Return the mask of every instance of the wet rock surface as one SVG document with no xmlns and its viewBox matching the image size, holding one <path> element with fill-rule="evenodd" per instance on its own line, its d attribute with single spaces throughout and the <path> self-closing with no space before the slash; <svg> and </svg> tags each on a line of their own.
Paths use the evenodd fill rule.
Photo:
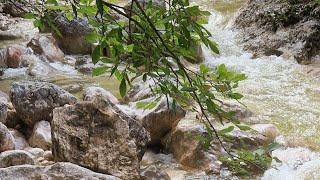
<svg viewBox="0 0 320 180">
<path fill-rule="evenodd" d="M 308 64 L 319 60 L 320 48 L 319 42 L 320 40 L 320 5 L 315 1 L 305 1 L 299 0 L 295 1 L 267 0 L 250 0 L 247 4 L 241 11 L 235 22 L 235 26 L 242 31 L 241 35 L 244 37 L 242 41 L 244 44 L 244 49 L 254 52 L 256 56 L 267 55 L 265 56 L 275 55 L 279 56 L 285 54 L 292 55 L 299 63 Z"/>
<path fill-rule="evenodd" d="M 10 97 L 19 117 L 28 125 L 32 126 L 38 121 L 42 120 L 46 120 L 50 121 L 52 118 L 52 111 L 54 108 L 62 106 L 66 104 L 73 104 L 78 100 L 74 96 L 54 84 L 42 82 L 21 81 L 13 83 L 10 92 Z"/>
</svg>

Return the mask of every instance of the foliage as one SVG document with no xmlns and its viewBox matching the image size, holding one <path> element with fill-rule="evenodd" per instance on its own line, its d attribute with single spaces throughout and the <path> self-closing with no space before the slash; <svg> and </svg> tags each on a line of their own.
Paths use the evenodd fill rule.
<svg viewBox="0 0 320 180">
<path fill-rule="evenodd" d="M 153 92 L 173 99 L 173 104 L 179 104 L 184 107 L 197 111 L 203 115 L 202 120 L 206 124 L 209 137 L 206 142 L 207 146 L 214 137 L 222 144 L 222 134 L 234 129 L 232 128 L 218 132 L 213 125 L 211 119 L 217 120 L 222 123 L 227 119 L 239 128 L 247 129 L 235 117 L 233 113 L 222 108 L 224 99 L 232 99 L 238 102 L 243 96 L 235 91 L 240 81 L 246 79 L 246 75 L 229 70 L 223 64 L 213 68 L 201 64 L 197 70 L 192 70 L 183 63 L 185 59 L 195 59 L 197 55 L 193 48 L 202 44 L 212 50 L 213 53 L 219 54 L 218 45 L 211 38 L 211 34 L 203 25 L 204 16 L 210 15 L 208 11 L 203 11 L 197 6 L 191 6 L 188 0 L 173 0 L 165 1 L 165 5 L 154 4 L 150 1 L 145 3 L 140 3 L 136 0 L 132 0 L 125 8 L 103 0 L 75 0 L 60 2 L 56 0 L 47 0 L 44 5 L 40 3 L 40 8 L 35 8 L 34 12 L 28 14 L 28 18 L 34 18 L 36 27 L 43 28 L 47 25 L 57 34 L 61 36 L 59 31 L 48 14 L 52 10 L 64 12 L 66 17 L 70 20 L 74 18 L 88 18 L 93 32 L 85 38 L 90 42 L 96 44 L 92 54 L 92 60 L 94 64 L 101 63 L 113 64 L 111 67 L 98 67 L 93 72 L 94 76 L 107 73 L 116 77 L 120 82 L 119 91 L 123 98 L 133 82 L 139 78 L 144 81 L 151 80 L 155 82 L 155 87 L 150 87 Z M 265 165 L 264 160 L 257 156 L 253 158 L 247 158 L 248 155 L 239 151 L 239 156 L 245 160 L 262 161 L 261 165 Z M 155 106 L 154 102 L 145 102 L 137 105 L 141 108 L 149 109 Z M 228 154 L 234 158 L 238 155 Z"/>
</svg>

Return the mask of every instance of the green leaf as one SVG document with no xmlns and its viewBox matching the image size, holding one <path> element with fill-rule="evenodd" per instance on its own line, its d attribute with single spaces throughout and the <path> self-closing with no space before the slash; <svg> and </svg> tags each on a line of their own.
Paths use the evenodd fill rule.
<svg viewBox="0 0 320 180">
<path fill-rule="evenodd" d="M 193 92 L 197 90 L 197 88 L 195 87 L 184 87 L 180 89 L 182 90 L 180 91 Z"/>
<path fill-rule="evenodd" d="M 125 77 L 124 79 L 123 77 L 119 87 L 120 94 L 123 98 L 126 94 L 127 89 L 126 82 Z"/>
<path fill-rule="evenodd" d="M 154 108 L 157 104 L 157 102 L 137 102 L 136 105 L 137 108 L 140 109 L 145 109 L 150 110 Z"/>
<path fill-rule="evenodd" d="M 45 3 L 47 4 L 51 4 L 58 5 L 58 4 L 57 0 L 46 0 Z"/>
<path fill-rule="evenodd" d="M 99 39 L 100 35 L 95 32 L 93 32 L 85 36 L 86 41 L 90 43 L 96 43 Z"/>
<path fill-rule="evenodd" d="M 29 13 L 25 14 L 24 18 L 28 19 L 32 19 L 36 18 L 36 15 L 33 13 Z"/>
<path fill-rule="evenodd" d="M 251 130 L 252 129 L 248 126 L 244 125 L 236 125 L 240 130 L 245 131 Z"/>
<path fill-rule="evenodd" d="M 238 93 L 229 93 L 229 97 L 237 100 L 241 99 L 241 98 L 244 96 Z"/>
<path fill-rule="evenodd" d="M 218 45 L 214 42 L 209 40 L 208 43 L 210 48 L 214 53 L 219 54 L 220 54 L 218 47 Z"/>
<path fill-rule="evenodd" d="M 92 74 L 93 76 L 97 76 L 101 75 L 105 73 L 107 69 L 106 67 L 98 67 L 94 69 Z"/>
<path fill-rule="evenodd" d="M 225 134 L 233 131 L 234 130 L 234 126 L 230 126 L 226 128 L 219 131 L 220 134 Z"/>
<path fill-rule="evenodd" d="M 281 147 L 282 146 L 278 143 L 276 142 L 272 142 L 274 143 L 269 144 L 267 148 L 267 151 L 270 152 L 271 152 Z"/>
<path fill-rule="evenodd" d="M 97 45 L 93 51 L 92 56 L 92 60 L 93 64 L 97 64 L 95 63 L 99 62 L 101 55 L 101 49 L 100 45 Z"/>
</svg>

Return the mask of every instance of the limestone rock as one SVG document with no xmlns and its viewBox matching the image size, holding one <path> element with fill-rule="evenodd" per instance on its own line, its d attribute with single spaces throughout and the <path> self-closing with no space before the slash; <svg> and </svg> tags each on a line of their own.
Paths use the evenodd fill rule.
<svg viewBox="0 0 320 180">
<path fill-rule="evenodd" d="M 267 55 L 265 56 L 275 55 L 279 56 L 283 54 L 287 56 L 293 56 L 300 64 L 308 64 L 312 63 L 312 59 L 320 54 L 320 46 L 318 42 L 320 41 L 320 7 L 318 3 L 314 1 L 293 1 L 271 0 L 250 0 L 242 9 L 236 19 L 235 24 L 236 28 L 240 29 L 241 33 L 239 34 L 243 37 L 242 41 L 244 44 L 244 49 L 255 53 L 255 56 L 260 56 Z"/>
<path fill-rule="evenodd" d="M 160 142 L 161 138 L 165 136 L 179 121 L 181 119 L 185 116 L 186 112 L 178 105 L 175 106 L 177 107 L 173 107 L 172 101 L 173 100 L 169 99 L 169 104 L 167 104 L 167 100 L 165 97 L 161 97 L 159 101 L 155 101 L 155 98 L 151 98 L 134 103 L 130 106 L 137 107 L 137 103 L 146 102 L 155 102 L 156 104 L 154 108 L 150 109 L 141 109 L 136 111 L 137 113 L 135 118 L 141 122 L 142 124 L 150 134 L 151 138 L 151 140 L 150 144 L 160 144 Z"/>
<path fill-rule="evenodd" d="M 90 101 L 94 99 L 94 98 L 98 96 L 102 96 L 104 98 L 108 99 L 114 104 L 118 104 L 119 102 L 117 98 L 110 92 L 100 87 L 89 87 L 85 89 L 84 96 L 83 100 L 86 101 Z"/>
<path fill-rule="evenodd" d="M 23 149 L 28 152 L 34 156 L 34 159 L 38 159 L 44 156 L 45 151 L 43 149 L 39 148 L 38 148 L 26 147 L 28 148 Z"/>
<path fill-rule="evenodd" d="M 8 109 L 9 103 L 6 97 L 6 95 L 5 97 L 3 92 L 3 95 L 1 91 L 0 90 L 1 95 L 0 93 L 0 122 L 5 123 L 8 115 Z"/>
<path fill-rule="evenodd" d="M 64 60 L 64 54 L 56 44 L 56 42 L 54 38 L 49 36 L 50 37 L 44 36 L 40 36 L 33 38 L 28 44 L 28 46 L 32 48 L 35 53 L 38 54 L 42 55 L 51 62 L 56 62 L 56 61 L 60 62 Z"/>
<path fill-rule="evenodd" d="M 160 170 L 154 165 L 153 165 L 151 166 L 150 166 L 142 170 L 140 174 L 141 175 L 141 179 L 146 180 L 170 180 L 170 179 L 169 175 L 165 172 Z"/>
<path fill-rule="evenodd" d="M 125 179 L 139 179 L 139 165 L 137 145 L 135 139 L 130 136 L 130 129 L 127 121 L 125 120 L 110 106 L 111 102 L 107 100 L 96 99 L 90 102 L 86 101 L 54 109 L 53 113 L 52 128 L 52 140 L 53 144 L 52 151 L 55 161 L 68 161 L 86 167 L 95 171 L 113 175 Z"/>
<path fill-rule="evenodd" d="M 37 147 L 42 149 L 47 150 L 51 149 L 52 142 L 51 137 L 51 127 L 49 122 L 47 121 L 40 121 L 35 124 L 31 137 L 29 139 L 29 144 L 33 147 Z"/>
<path fill-rule="evenodd" d="M 0 122 L 0 152 L 1 152 L 9 150 L 13 150 L 15 148 L 14 139 L 9 130 L 5 125 Z"/>
<path fill-rule="evenodd" d="M 23 134 L 18 131 L 14 129 L 10 129 L 10 133 L 11 133 L 14 139 L 15 149 L 16 150 L 22 150 L 26 148 L 27 147 L 29 147 L 29 145 Z"/>
<path fill-rule="evenodd" d="M 35 163 L 32 155 L 26 151 L 20 150 L 9 150 L 11 151 L 6 151 L 1 153 L 0 156 L 0 168 L 5 168 L 11 166 L 21 165 L 25 164 L 29 164 L 33 165 Z"/>
<path fill-rule="evenodd" d="M 73 180 L 77 179 L 94 180 L 119 180 L 119 178 L 112 176 L 104 174 L 96 173 L 87 169 L 71 163 L 65 162 L 60 162 L 50 166 L 42 166 L 26 165 L 16 166 L 5 168 L 0 168 L 0 179 L 15 179 L 24 180 L 37 179 L 41 180 L 54 179 L 68 179 Z"/>
<path fill-rule="evenodd" d="M 37 121 L 44 120 L 50 121 L 52 118 L 52 111 L 54 108 L 62 106 L 66 104 L 73 104 L 77 101 L 76 97 L 75 97 L 66 91 L 55 85 L 50 83 L 42 82 L 21 81 L 19 82 L 14 82 L 11 87 L 10 93 L 10 97 L 19 117 L 29 126 L 33 126 Z"/>
<path fill-rule="evenodd" d="M 52 32 L 54 36 L 57 41 L 59 47 L 67 54 L 90 54 L 92 50 L 92 45 L 86 41 L 85 36 L 89 34 L 92 31 L 89 26 L 88 20 L 85 18 L 74 18 L 74 19 L 70 21 L 66 18 L 64 14 L 60 12 L 52 12 L 50 15 L 54 21 L 55 24 L 62 36 L 62 37 L 58 36 L 55 32 Z"/>
</svg>

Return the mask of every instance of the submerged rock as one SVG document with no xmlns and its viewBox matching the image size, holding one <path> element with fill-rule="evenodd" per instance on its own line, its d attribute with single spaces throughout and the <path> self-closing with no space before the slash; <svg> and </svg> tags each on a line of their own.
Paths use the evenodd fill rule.
<svg viewBox="0 0 320 180">
<path fill-rule="evenodd" d="M 95 171 L 113 175 L 125 179 L 139 179 L 139 153 L 137 145 L 140 142 L 130 134 L 130 125 L 123 117 L 119 115 L 117 110 L 114 109 L 110 101 L 97 98 L 93 101 L 90 102 L 86 101 L 54 109 L 53 113 L 52 130 L 53 154 L 56 161 L 68 161 L 86 167 Z M 136 131 L 138 133 L 144 133 L 142 130 L 142 132 Z"/>
<path fill-rule="evenodd" d="M 320 5 L 315 1 L 305 1 L 299 0 L 295 1 L 269 0 L 250 0 L 247 4 L 241 11 L 235 22 L 235 26 L 242 31 L 244 46 L 245 50 L 253 51 L 257 55 L 275 55 L 279 56 L 283 54 L 293 55 L 298 62 L 304 64 L 312 63 L 311 60 L 315 56 L 320 54 L 320 44 L 318 43 L 320 40 Z"/>
<path fill-rule="evenodd" d="M 14 82 L 11 87 L 10 92 L 10 97 L 15 108 L 18 114 L 22 121 L 24 121 L 27 125 L 32 126 L 38 121 L 43 120 L 51 121 L 52 117 L 52 111 L 54 108 L 62 106 L 66 104 L 73 104 L 77 101 L 76 97 L 75 97 L 66 91 L 55 85 L 50 83 L 42 82 L 21 81 L 19 82 Z"/>
<path fill-rule="evenodd" d="M 14 166 L 26 164 L 31 164 L 31 165 L 35 164 L 34 160 L 32 155 L 26 151 L 20 150 L 13 150 L 9 151 L 6 151 L 1 153 L 0 156 L 0 168 L 5 168 L 10 166 Z"/>
<path fill-rule="evenodd" d="M 51 136 L 51 127 L 49 122 L 47 121 L 40 121 L 35 124 L 35 125 L 32 133 L 30 138 L 29 139 L 29 144 L 33 147 L 37 147 L 46 150 L 50 150 L 51 148 L 52 143 Z"/>
<path fill-rule="evenodd" d="M 22 180 L 39 179 L 43 180 L 48 179 L 75 179 L 98 180 L 118 180 L 120 179 L 113 176 L 93 172 L 87 169 L 71 163 L 65 162 L 61 162 L 48 166 L 41 166 L 27 165 L 15 166 L 7 168 L 0 168 L 0 179 L 17 179 Z"/>
<path fill-rule="evenodd" d="M 0 121 L 0 152 L 6 151 L 9 150 L 14 150 L 15 146 L 14 141 L 14 139 L 8 128 L 3 124 Z"/>
</svg>

